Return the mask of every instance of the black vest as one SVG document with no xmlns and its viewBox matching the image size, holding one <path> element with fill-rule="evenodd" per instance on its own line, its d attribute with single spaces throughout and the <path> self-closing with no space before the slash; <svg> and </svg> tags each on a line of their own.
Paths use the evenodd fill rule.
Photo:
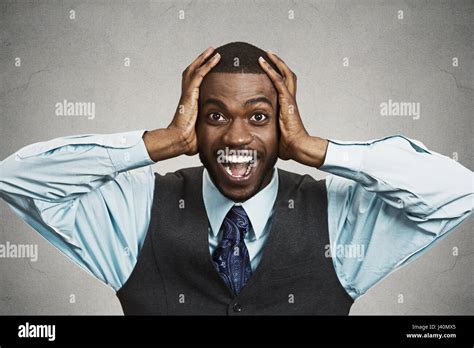
<svg viewBox="0 0 474 348">
<path fill-rule="evenodd" d="M 208 245 L 208 220 L 202 196 L 202 181 L 203 167 L 183 169 L 163 176 L 156 174 L 155 189 L 150 225 L 136 265 L 127 281 L 117 293 L 125 315 L 347 315 L 353 302 L 338 280 L 331 258 L 325 256 L 329 243 L 327 220 L 327 201 L 325 180 L 316 181 L 308 175 L 303 176 L 278 169 L 279 185 L 272 225 L 259 265 L 239 295 L 235 296 L 220 277 L 213 264 Z"/>
</svg>

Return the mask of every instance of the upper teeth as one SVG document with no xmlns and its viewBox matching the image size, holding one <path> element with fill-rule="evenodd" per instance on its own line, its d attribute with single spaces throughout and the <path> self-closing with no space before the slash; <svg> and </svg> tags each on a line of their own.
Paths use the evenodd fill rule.
<svg viewBox="0 0 474 348">
<path fill-rule="evenodd" d="M 225 156 L 224 158 L 226 163 L 248 163 L 252 161 L 253 161 L 253 156 L 245 156 L 239 155 L 241 156 Z"/>
</svg>

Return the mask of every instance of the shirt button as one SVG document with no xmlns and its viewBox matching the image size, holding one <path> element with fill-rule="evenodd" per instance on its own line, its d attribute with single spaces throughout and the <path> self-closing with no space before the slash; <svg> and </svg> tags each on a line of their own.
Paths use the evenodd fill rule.
<svg viewBox="0 0 474 348">
<path fill-rule="evenodd" d="M 233 305 L 233 308 L 234 312 L 241 312 L 242 310 L 242 306 L 238 303 L 237 303 Z"/>
</svg>

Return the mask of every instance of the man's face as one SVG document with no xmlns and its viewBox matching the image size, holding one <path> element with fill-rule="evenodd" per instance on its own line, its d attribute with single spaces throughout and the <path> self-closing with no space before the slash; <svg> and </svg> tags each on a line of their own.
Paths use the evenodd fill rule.
<svg viewBox="0 0 474 348">
<path fill-rule="evenodd" d="M 244 201 L 251 197 L 268 184 L 271 179 L 272 169 L 278 157 L 278 112 L 277 93 L 271 81 L 266 74 L 226 73 L 211 73 L 206 76 L 201 85 L 200 89 L 198 118 L 196 128 L 200 159 L 208 171 L 213 181 L 222 194 L 234 201 Z"/>
</svg>

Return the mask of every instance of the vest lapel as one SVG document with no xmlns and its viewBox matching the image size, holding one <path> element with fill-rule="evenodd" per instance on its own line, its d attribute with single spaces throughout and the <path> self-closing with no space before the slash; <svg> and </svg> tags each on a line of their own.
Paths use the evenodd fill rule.
<svg viewBox="0 0 474 348">
<path fill-rule="evenodd" d="M 197 173 L 196 177 L 192 178 L 191 184 L 184 188 L 184 193 L 186 197 L 190 197 L 186 216 L 183 219 L 181 223 L 194 226 L 192 228 L 197 235 L 193 238 L 198 244 L 194 246 L 195 256 L 194 261 L 202 264 L 205 271 L 210 277 L 212 283 L 220 288 L 231 297 L 234 296 L 231 290 L 224 281 L 223 281 L 215 267 L 209 249 L 209 242 L 208 238 L 209 230 L 209 222 L 203 199 L 202 186 L 202 179 L 204 167 L 200 167 L 200 169 Z"/>
<path fill-rule="evenodd" d="M 282 216 L 287 219 L 285 212 L 287 208 L 288 200 L 287 183 L 286 178 L 280 170 L 278 170 L 279 182 L 277 196 L 273 208 L 273 222 L 269 234 L 262 252 L 262 256 L 257 268 L 237 297 L 245 296 L 254 287 L 254 283 L 258 284 L 261 280 L 270 270 L 271 265 L 273 264 L 272 260 L 278 252 L 279 242 L 280 236 L 284 235 L 284 224 L 280 221 Z M 233 298 L 236 297 L 231 290 L 222 279 L 214 265 L 211 254 L 209 252 L 208 233 L 209 223 L 202 196 L 202 169 L 200 172 L 199 185 L 192 185 L 188 188 L 193 191 L 190 196 L 194 198 L 192 205 L 195 208 L 191 209 L 193 216 L 189 216 L 189 221 L 198 221 L 200 226 L 204 226 L 204 218 L 206 225 L 205 234 L 204 229 L 200 228 L 200 232 L 198 252 L 198 257 L 202 257 L 202 260 L 206 260 L 209 273 L 213 273 L 212 278 L 225 288 L 229 296 Z"/>
<path fill-rule="evenodd" d="M 244 286 L 238 296 L 240 298 L 254 297 L 256 293 L 256 289 L 261 282 L 265 282 L 273 264 L 274 258 L 280 255 L 279 250 L 281 247 L 281 237 L 285 235 L 284 224 L 282 219 L 287 220 L 285 212 L 288 202 L 287 182 L 284 174 L 279 169 L 275 169 L 278 170 L 279 182 L 277 196 L 272 211 L 272 224 L 270 227 L 269 235 L 263 247 L 262 254 L 259 264 L 251 277 L 245 287 Z"/>
</svg>

